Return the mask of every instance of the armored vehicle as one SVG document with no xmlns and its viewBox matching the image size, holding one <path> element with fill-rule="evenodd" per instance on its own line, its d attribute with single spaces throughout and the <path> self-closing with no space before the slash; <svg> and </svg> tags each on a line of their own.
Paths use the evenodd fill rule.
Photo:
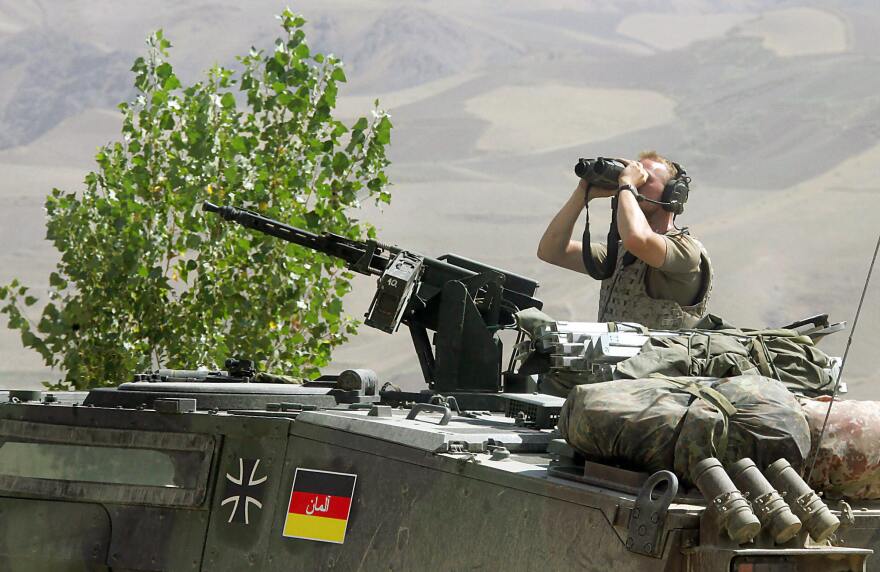
<svg viewBox="0 0 880 572">
<path fill-rule="evenodd" d="M 19 391 L 0 396 L 0 568 L 11 571 L 366 570 L 595 570 L 844 572 L 880 568 L 869 555 L 880 540 L 880 507 L 867 503 L 827 502 L 806 495 L 812 507 L 841 521 L 833 536 L 815 528 L 756 526 L 745 536 L 731 533 L 730 501 L 739 494 L 684 488 L 671 471 L 645 474 L 585 459 L 554 432 L 565 399 L 535 393 L 532 380 L 503 365 L 498 330 L 509 326 L 516 310 L 541 307 L 533 280 L 452 255 L 434 259 L 382 245 L 306 233 L 246 211 L 206 205 L 225 218 L 345 258 L 350 268 L 378 276 L 379 287 L 365 322 L 389 332 L 408 325 L 428 389 L 408 393 L 378 379 L 368 366 L 296 384 L 263 383 L 249 363 L 231 360 L 224 371 L 159 370 L 113 388 L 54 394 Z"/>
</svg>

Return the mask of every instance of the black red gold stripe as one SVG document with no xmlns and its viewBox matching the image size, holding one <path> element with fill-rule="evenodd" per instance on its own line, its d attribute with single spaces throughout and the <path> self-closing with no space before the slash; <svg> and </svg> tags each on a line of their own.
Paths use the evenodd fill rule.
<svg viewBox="0 0 880 572">
<path fill-rule="evenodd" d="M 283 529 L 283 535 L 288 537 L 337 543 L 344 543 L 357 475 L 297 468 L 294 477 L 288 509 Z"/>
</svg>

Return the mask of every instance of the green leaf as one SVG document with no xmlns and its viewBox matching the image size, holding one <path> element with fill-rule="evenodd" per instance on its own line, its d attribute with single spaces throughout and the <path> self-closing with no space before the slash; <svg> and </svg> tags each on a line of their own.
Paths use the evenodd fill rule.
<svg viewBox="0 0 880 572">
<path fill-rule="evenodd" d="M 221 98 L 221 105 L 227 109 L 234 108 L 236 104 L 235 98 L 232 94 L 227 92 Z"/>
<path fill-rule="evenodd" d="M 333 157 L 332 164 L 333 169 L 335 174 L 339 175 L 350 165 L 350 161 L 347 155 L 341 152 L 337 152 Z"/>
<path fill-rule="evenodd" d="M 239 153 L 243 153 L 247 151 L 247 145 L 244 137 L 239 136 L 235 136 L 232 140 L 232 148 Z"/>
<path fill-rule="evenodd" d="M 310 50 L 306 44 L 299 44 L 293 51 L 293 55 L 299 59 L 303 60 L 308 58 L 310 54 Z"/>
<path fill-rule="evenodd" d="M 376 133 L 375 137 L 376 141 L 382 145 L 390 144 L 390 133 L 392 125 L 387 116 L 383 116 L 376 126 Z"/>
<path fill-rule="evenodd" d="M 339 316 L 342 311 L 342 301 L 338 298 L 334 298 L 326 307 L 326 311 L 330 314 L 335 316 Z"/>
<path fill-rule="evenodd" d="M 202 239 L 200 235 L 195 233 L 188 233 L 185 240 L 185 244 L 186 248 L 194 250 L 199 248 L 202 244 Z"/>
<path fill-rule="evenodd" d="M 159 78 L 163 80 L 172 76 L 172 66 L 166 62 L 159 65 L 156 69 L 156 73 Z"/>
<path fill-rule="evenodd" d="M 367 123 L 367 117 L 362 117 L 356 121 L 351 127 L 351 131 L 362 131 L 367 128 L 368 124 Z"/>
<path fill-rule="evenodd" d="M 341 67 L 336 67 L 331 74 L 331 78 L 335 81 L 345 83 L 347 79 L 343 70 Z"/>
<path fill-rule="evenodd" d="M 26 347 L 30 347 L 32 348 L 36 346 L 38 342 L 38 338 L 32 332 L 28 331 L 23 331 L 21 334 L 22 345 Z"/>
<path fill-rule="evenodd" d="M 176 75 L 169 75 L 165 80 L 163 84 L 163 90 L 170 91 L 178 88 L 182 85 Z"/>
</svg>

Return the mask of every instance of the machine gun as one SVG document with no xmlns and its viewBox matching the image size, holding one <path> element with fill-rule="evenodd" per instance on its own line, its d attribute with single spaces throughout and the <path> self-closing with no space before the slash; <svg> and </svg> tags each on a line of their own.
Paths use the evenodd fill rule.
<svg viewBox="0 0 880 572">
<path fill-rule="evenodd" d="M 427 386 L 437 392 L 477 392 L 524 391 L 524 386 L 513 382 L 514 377 L 510 367 L 502 377 L 502 346 L 498 330 L 515 327 L 513 314 L 527 308 L 542 308 L 542 302 L 533 296 L 539 284 L 533 280 L 449 253 L 436 259 L 371 240 L 363 241 L 352 240 L 332 233 L 316 234 L 293 227 L 251 211 L 204 202 L 203 210 L 217 214 L 226 220 L 343 260 L 350 270 L 366 275 L 379 276 L 377 290 L 365 316 L 365 324 L 388 333 L 394 333 L 401 323 L 408 326 Z M 428 335 L 429 330 L 434 332 L 433 347 Z"/>
</svg>

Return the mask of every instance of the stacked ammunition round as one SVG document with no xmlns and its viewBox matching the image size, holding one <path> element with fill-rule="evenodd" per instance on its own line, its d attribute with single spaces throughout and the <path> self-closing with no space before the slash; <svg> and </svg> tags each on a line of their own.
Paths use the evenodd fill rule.
<svg viewBox="0 0 880 572">
<path fill-rule="evenodd" d="M 710 504 L 710 508 L 716 511 L 720 522 L 732 540 L 740 544 L 750 541 L 760 532 L 761 524 L 748 503 L 725 471 L 720 461 L 716 458 L 711 457 L 699 462 L 694 469 L 695 481 L 698 488 Z"/>
<path fill-rule="evenodd" d="M 787 459 L 780 459 L 769 465 L 766 471 L 766 477 L 773 486 L 784 495 L 793 513 L 800 519 L 812 538 L 817 542 L 824 542 L 839 528 L 840 522 L 818 496 L 791 466 Z"/>
<path fill-rule="evenodd" d="M 768 529 L 773 540 L 779 544 L 786 542 L 792 538 L 800 531 L 802 523 L 792 512 L 781 496 L 759 470 L 753 461 L 748 458 L 743 458 L 729 467 L 728 472 L 736 486 L 742 491 L 748 493 L 754 510 L 762 525 Z"/>
</svg>

